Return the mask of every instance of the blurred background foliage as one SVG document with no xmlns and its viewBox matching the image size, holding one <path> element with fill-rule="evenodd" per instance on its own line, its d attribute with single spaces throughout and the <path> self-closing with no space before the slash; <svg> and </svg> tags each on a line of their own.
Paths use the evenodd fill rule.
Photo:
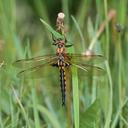
<svg viewBox="0 0 128 128">
<path fill-rule="evenodd" d="M 56 20 L 58 12 L 64 12 L 66 16 L 65 19 L 65 26 L 67 31 L 66 36 L 73 45 L 74 51 L 76 53 L 82 53 L 91 46 L 93 51 L 97 54 L 102 54 L 106 59 L 104 65 L 106 71 L 106 75 L 94 79 L 92 78 L 79 80 L 79 90 L 80 120 L 77 120 L 78 125 L 75 125 L 75 128 L 127 128 L 128 126 L 128 72 L 127 73 L 128 65 L 128 0 L 69 0 L 27 0 L 0 0 L 0 63 L 1 61 L 0 70 L 0 128 L 69 128 L 73 127 L 75 123 L 73 119 L 72 94 L 70 90 L 70 103 L 64 107 L 61 106 L 61 98 L 58 78 L 55 78 L 60 75 L 57 73 L 49 78 L 34 80 L 19 79 L 16 76 L 19 70 L 12 66 L 12 63 L 18 59 L 27 58 L 51 53 L 55 53 L 55 47 L 51 45 L 52 41 L 51 34 L 40 21 L 40 17 L 55 29 Z M 74 22 L 73 17 L 75 17 L 77 23 Z"/>
</svg>

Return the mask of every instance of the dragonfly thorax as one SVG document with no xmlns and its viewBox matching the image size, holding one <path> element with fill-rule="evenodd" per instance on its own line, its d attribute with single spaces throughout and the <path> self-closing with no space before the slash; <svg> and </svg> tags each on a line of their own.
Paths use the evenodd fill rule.
<svg viewBox="0 0 128 128">
<path fill-rule="evenodd" d="M 57 39 L 56 41 L 54 38 L 54 42 L 53 45 L 57 45 L 56 54 L 60 54 L 65 52 L 65 41 L 61 39 Z"/>
<path fill-rule="evenodd" d="M 57 55 L 60 54 L 64 53 L 65 52 L 65 48 L 63 47 L 59 48 L 57 48 L 56 51 Z"/>
<path fill-rule="evenodd" d="M 57 66 L 60 67 L 66 67 L 70 65 L 70 64 L 65 62 L 65 58 L 64 58 L 63 54 L 59 54 L 58 57 Z"/>
</svg>

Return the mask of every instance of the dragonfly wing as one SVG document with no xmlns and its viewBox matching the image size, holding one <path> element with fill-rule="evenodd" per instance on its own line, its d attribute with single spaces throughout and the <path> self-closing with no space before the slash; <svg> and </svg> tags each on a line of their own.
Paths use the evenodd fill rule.
<svg viewBox="0 0 128 128">
<path fill-rule="evenodd" d="M 85 64 L 95 64 L 100 63 L 105 61 L 105 59 L 102 55 L 98 55 L 92 54 L 88 55 L 84 54 L 86 55 L 82 54 L 78 54 L 66 53 L 65 58 L 70 61 L 72 62 L 70 63 L 80 64 L 78 63 Z"/>
<path fill-rule="evenodd" d="M 49 61 L 54 59 L 58 57 L 54 54 L 55 55 L 50 55 L 40 56 L 28 59 L 24 59 L 18 60 L 13 63 L 13 66 L 23 69 L 23 70 L 26 69 L 40 65 L 46 63 L 44 62 L 49 62 Z"/>
<path fill-rule="evenodd" d="M 18 77 L 23 78 L 21 77 L 28 78 L 42 78 L 50 76 L 53 77 L 57 74 L 59 74 L 59 70 L 58 67 L 52 66 L 52 65 L 56 63 L 56 59 L 53 60 L 55 61 L 50 61 L 40 65 L 38 65 L 34 67 L 29 68 L 22 71 L 17 74 Z"/>
<path fill-rule="evenodd" d="M 86 76 L 98 76 L 105 75 L 105 73 L 106 73 L 104 69 L 96 66 L 85 64 L 72 64 L 72 66 L 75 66 L 77 68 L 78 74 L 80 77 L 83 76 L 81 77 Z"/>
</svg>

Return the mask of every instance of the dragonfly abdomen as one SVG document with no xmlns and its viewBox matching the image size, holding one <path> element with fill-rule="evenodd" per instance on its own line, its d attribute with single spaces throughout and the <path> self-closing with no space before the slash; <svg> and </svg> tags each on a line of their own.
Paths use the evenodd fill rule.
<svg viewBox="0 0 128 128">
<path fill-rule="evenodd" d="M 66 80 L 64 67 L 60 67 L 60 84 L 61 88 L 62 100 L 62 105 L 65 105 L 65 100 L 66 94 L 65 96 L 66 86 Z"/>
</svg>

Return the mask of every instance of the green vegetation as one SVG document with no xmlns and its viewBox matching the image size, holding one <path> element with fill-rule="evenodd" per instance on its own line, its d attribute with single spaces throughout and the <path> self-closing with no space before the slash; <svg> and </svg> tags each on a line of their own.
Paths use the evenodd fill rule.
<svg viewBox="0 0 128 128">
<path fill-rule="evenodd" d="M 80 128 L 128 128 L 128 47 L 128 4 L 128 0 L 113 0 L 109 1 L 105 0 L 69 0 L 54 1 L 48 0 L 0 0 L 0 128 L 73 128 L 71 127 Z M 106 72 L 105 75 L 93 77 L 93 75 L 86 77 L 77 76 L 76 68 L 72 70 L 72 80 L 67 79 L 68 86 L 67 87 L 67 103 L 64 108 L 61 104 L 61 100 L 59 76 L 58 72 L 54 71 L 50 71 L 50 75 L 41 79 L 35 79 L 17 78 L 16 75 L 22 69 L 18 69 L 12 66 L 12 64 L 15 60 L 56 53 L 55 52 L 55 47 L 51 44 L 53 43 L 51 33 L 56 27 L 55 25 L 58 12 L 64 11 L 65 17 L 66 36 L 68 40 L 74 46 L 71 48 L 67 48 L 68 53 L 80 53 L 84 52 L 88 49 L 93 51 L 94 53 L 103 55 L 106 58 L 104 63 L 98 65 L 104 68 Z M 43 74 L 49 74 L 48 70 L 43 72 Z M 54 32 L 55 36 L 60 36 L 59 34 Z M 43 23 L 39 20 L 43 18 Z M 47 23 L 52 26 L 50 27 L 46 24 Z"/>
</svg>

